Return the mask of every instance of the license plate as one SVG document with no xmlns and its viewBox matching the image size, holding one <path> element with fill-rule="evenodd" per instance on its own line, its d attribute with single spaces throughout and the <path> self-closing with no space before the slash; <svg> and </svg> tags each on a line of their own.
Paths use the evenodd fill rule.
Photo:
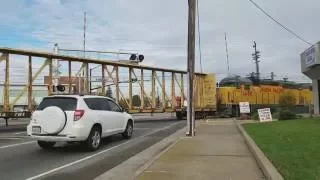
<svg viewBox="0 0 320 180">
<path fill-rule="evenodd" d="M 35 127 L 32 127 L 32 134 L 41 134 L 41 127 L 37 126 L 33 126 Z"/>
</svg>

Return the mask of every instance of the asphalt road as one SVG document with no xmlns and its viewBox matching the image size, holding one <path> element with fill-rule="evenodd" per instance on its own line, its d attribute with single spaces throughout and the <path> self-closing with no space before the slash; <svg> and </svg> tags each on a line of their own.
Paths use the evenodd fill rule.
<svg viewBox="0 0 320 180">
<path fill-rule="evenodd" d="M 186 125 L 186 121 L 163 121 L 153 122 L 142 122 L 136 124 L 134 136 L 130 139 L 126 140 L 120 135 L 109 137 L 103 140 L 101 148 L 95 152 L 88 152 L 80 146 L 76 144 L 73 145 L 59 144 L 52 151 L 44 150 L 39 147 L 35 141 L 26 136 L 26 132 L 0 133 L 0 179 L 8 179 L 12 180 L 27 179 L 48 179 L 71 180 L 69 179 L 86 180 L 92 179 L 107 171 L 159 141 L 180 129 Z"/>
</svg>

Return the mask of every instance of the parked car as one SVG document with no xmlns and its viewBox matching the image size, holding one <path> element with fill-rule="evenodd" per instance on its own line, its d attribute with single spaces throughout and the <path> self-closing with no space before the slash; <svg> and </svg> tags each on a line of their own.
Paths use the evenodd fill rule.
<svg viewBox="0 0 320 180">
<path fill-rule="evenodd" d="M 98 149 L 101 143 L 101 139 L 105 137 L 117 134 L 122 134 L 125 138 L 129 138 L 133 135 L 134 121 L 132 116 L 128 113 L 112 99 L 106 97 L 87 95 L 52 95 L 54 96 L 45 97 L 34 112 L 33 112 L 31 120 L 27 128 L 27 132 L 29 136 L 38 141 L 39 146 L 45 149 L 52 148 L 56 142 L 80 142 L 86 146 L 90 150 L 94 150 Z"/>
</svg>

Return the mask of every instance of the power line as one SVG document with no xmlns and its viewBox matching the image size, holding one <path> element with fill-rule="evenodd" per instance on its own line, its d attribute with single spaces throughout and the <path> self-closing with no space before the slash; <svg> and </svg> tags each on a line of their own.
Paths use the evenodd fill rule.
<svg viewBox="0 0 320 180">
<path fill-rule="evenodd" d="M 200 65 L 200 69 L 201 73 L 203 72 L 202 63 L 202 59 L 201 44 L 201 38 L 200 27 L 200 23 L 199 8 L 199 0 L 196 0 L 197 16 L 198 32 L 198 41 L 199 45 L 198 43 L 199 49 L 199 53 Z"/>
<path fill-rule="evenodd" d="M 228 75 L 230 75 L 230 70 L 229 59 L 228 48 L 227 39 L 227 35 L 225 31 L 225 41 L 226 53 L 227 67 L 228 71 Z"/>
<path fill-rule="evenodd" d="M 277 20 L 274 18 L 269 14 L 262 8 L 256 3 L 252 0 L 249 0 L 249 2 L 250 2 L 257 8 L 261 11 L 268 17 L 271 19 L 280 26 L 293 35 L 302 41 L 309 45 L 313 45 L 313 44 L 309 42 L 304 39 L 299 35 L 287 27 L 282 24 Z"/>
</svg>

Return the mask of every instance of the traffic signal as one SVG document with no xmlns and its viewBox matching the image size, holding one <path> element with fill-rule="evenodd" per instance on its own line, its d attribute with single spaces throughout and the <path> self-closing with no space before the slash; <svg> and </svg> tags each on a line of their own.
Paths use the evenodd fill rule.
<svg viewBox="0 0 320 180">
<path fill-rule="evenodd" d="M 57 85 L 56 87 L 58 91 L 63 92 L 64 92 L 66 88 L 64 87 L 66 86 L 61 85 Z"/>
<path fill-rule="evenodd" d="M 131 54 L 130 58 L 129 59 L 133 61 L 137 61 L 142 62 L 144 59 L 144 55 L 140 54 L 140 55 L 135 54 Z"/>
</svg>

